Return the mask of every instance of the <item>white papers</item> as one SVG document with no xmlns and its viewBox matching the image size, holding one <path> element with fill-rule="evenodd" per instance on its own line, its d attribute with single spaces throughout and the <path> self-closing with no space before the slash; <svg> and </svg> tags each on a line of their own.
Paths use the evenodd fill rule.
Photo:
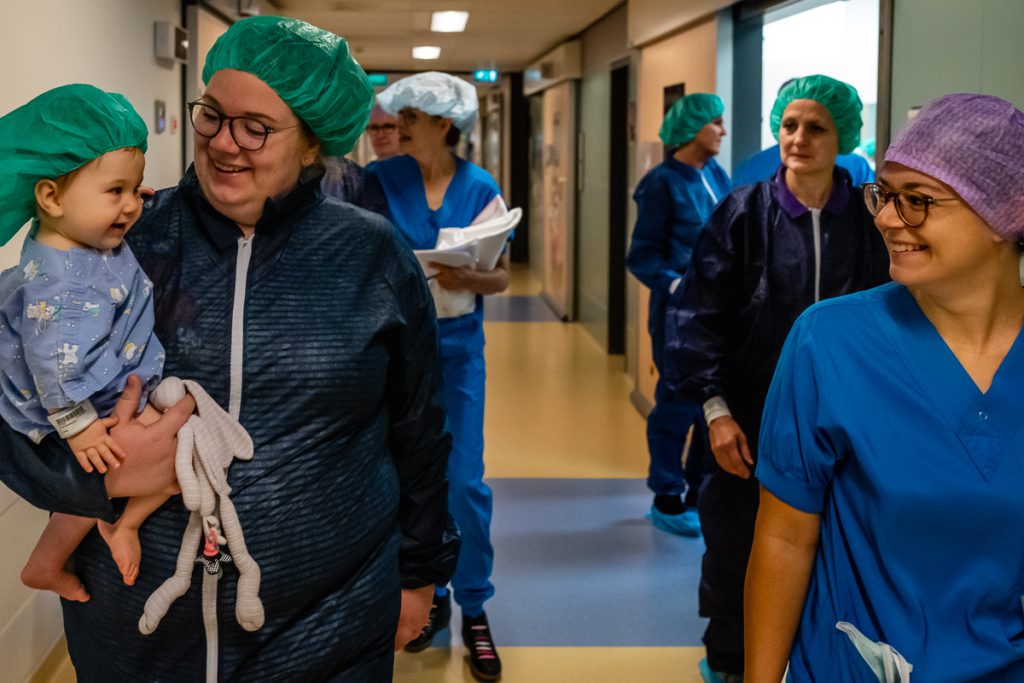
<svg viewBox="0 0 1024 683">
<path fill-rule="evenodd" d="M 503 199 L 500 195 L 496 195 L 474 218 L 469 225 L 476 225 L 508 214 L 509 210 Z"/>
<path fill-rule="evenodd" d="M 434 263 L 456 268 L 470 266 L 475 267 L 477 262 L 477 250 L 475 244 L 466 244 L 452 247 L 424 250 L 415 250 L 414 252 L 427 278 L 432 278 L 437 274 L 438 270 L 429 264 Z"/>
<path fill-rule="evenodd" d="M 471 266 L 478 270 L 492 270 L 496 265 L 512 232 L 521 220 L 523 210 L 517 207 L 500 216 L 463 228 L 443 228 L 439 231 L 437 242 L 434 249 L 414 251 L 428 278 L 436 274 L 436 269 L 430 268 L 429 263 L 437 263 L 454 267 Z"/>
<path fill-rule="evenodd" d="M 429 264 L 433 263 L 455 267 L 471 267 L 477 270 L 488 271 L 494 269 L 512 232 L 521 220 L 522 208 L 509 210 L 499 194 L 474 219 L 469 227 L 450 227 L 440 229 L 434 249 L 414 251 L 428 280 L 438 319 L 458 317 L 472 313 L 476 307 L 476 294 L 470 291 L 449 290 L 442 288 L 434 277 L 439 271 Z"/>
</svg>

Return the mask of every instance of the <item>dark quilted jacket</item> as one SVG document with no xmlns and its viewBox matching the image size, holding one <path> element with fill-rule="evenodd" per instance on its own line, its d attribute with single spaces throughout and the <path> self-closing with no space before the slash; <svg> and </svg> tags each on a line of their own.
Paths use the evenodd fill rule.
<svg viewBox="0 0 1024 683">
<path fill-rule="evenodd" d="M 241 422 L 255 441 L 255 458 L 233 464 L 228 477 L 249 550 L 261 567 L 266 623 L 256 634 L 243 631 L 234 620 L 235 569 L 226 570 L 218 598 L 221 681 L 389 680 L 400 588 L 447 582 L 455 566 L 458 533 L 447 528 L 447 459 L 451 440 L 446 428 L 436 324 L 431 300 L 417 262 L 386 219 L 321 196 L 318 178 L 310 179 L 278 203 L 268 202 L 254 236 L 246 290 Z M 159 192 L 129 236 L 130 245 L 155 285 L 157 332 L 167 351 L 166 374 L 197 380 L 222 407 L 228 404 L 233 288 L 239 229 L 202 200 L 191 169 L 178 187 Z M 79 681 L 201 681 L 206 670 L 198 568 L 189 592 L 174 604 L 154 635 L 142 637 L 136 628 L 146 598 L 172 572 L 188 513 L 175 496 L 142 527 L 143 562 L 137 586 L 125 588 L 102 540 L 93 532 L 75 553 L 74 568 L 93 597 L 87 604 L 64 604 L 65 626 Z M 38 449 L 4 425 L 0 437 L 0 478 L 34 505 L 52 510 L 113 518 L 99 477 L 84 474 L 60 441 L 49 436 Z"/>
</svg>

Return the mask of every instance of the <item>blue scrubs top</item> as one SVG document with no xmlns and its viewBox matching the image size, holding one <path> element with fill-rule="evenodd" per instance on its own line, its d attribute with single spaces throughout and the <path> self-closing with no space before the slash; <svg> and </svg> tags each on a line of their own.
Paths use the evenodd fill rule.
<svg viewBox="0 0 1024 683">
<path fill-rule="evenodd" d="M 649 171 L 639 183 L 633 197 L 637 205 L 637 220 L 632 237 L 627 262 L 628 269 L 654 293 L 667 294 L 672 282 L 683 275 L 688 267 L 697 236 L 714 208 L 730 192 L 730 182 L 726 173 L 714 159 L 709 159 L 702 170 L 695 168 L 670 157 Z"/>
<path fill-rule="evenodd" d="M 730 181 L 724 170 L 713 158 L 708 160 L 703 169 L 698 169 L 668 156 L 665 161 L 649 171 L 639 183 L 633 197 L 637 205 L 637 221 L 632 236 L 626 263 L 631 273 L 650 289 L 648 329 L 652 339 L 656 365 L 660 368 L 665 334 L 665 312 L 670 296 L 671 283 L 686 274 L 699 233 L 715 207 L 730 192 Z"/>
<path fill-rule="evenodd" d="M 794 508 L 821 515 L 821 539 L 789 665 L 793 681 L 867 682 L 877 681 L 847 636 L 834 627 L 838 621 L 850 622 L 870 640 L 889 643 L 913 665 L 913 679 L 931 683 L 1024 682 L 1024 401 L 1020 400 L 1024 376 L 1024 334 L 1019 334 L 986 393 L 981 393 L 904 286 L 894 283 L 824 302 L 809 309 L 796 323 L 787 341 L 772 384 L 762 424 L 757 477 L 771 493 Z"/>
<path fill-rule="evenodd" d="M 483 169 L 456 156 L 456 171 L 446 191 L 441 208 L 432 211 L 427 203 L 422 176 L 417 162 L 412 157 L 403 155 L 376 162 L 367 169 L 368 174 L 379 182 L 387 200 L 389 216 L 400 232 L 414 249 L 429 249 L 435 246 L 439 229 L 447 227 L 467 227 L 500 192 L 493 178 Z M 483 297 L 478 295 L 474 312 L 455 318 L 440 319 L 442 355 L 446 357 L 482 351 L 484 345 L 483 324 Z"/>
<path fill-rule="evenodd" d="M 781 162 L 780 148 L 777 144 L 755 154 L 743 161 L 733 174 L 733 187 L 751 184 L 772 178 Z M 836 165 L 846 169 L 850 174 L 853 186 L 858 187 L 865 183 L 874 181 L 875 174 L 867 160 L 856 154 L 839 154 L 836 159 Z"/>
</svg>

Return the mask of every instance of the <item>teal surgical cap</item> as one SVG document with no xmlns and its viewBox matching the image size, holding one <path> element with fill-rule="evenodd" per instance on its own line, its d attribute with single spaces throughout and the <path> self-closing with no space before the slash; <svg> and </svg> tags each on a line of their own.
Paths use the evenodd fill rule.
<svg viewBox="0 0 1024 683">
<path fill-rule="evenodd" d="M 838 153 L 842 154 L 852 153 L 860 141 L 862 103 L 855 88 L 844 82 L 822 75 L 813 75 L 791 80 L 780 89 L 771 113 L 770 124 L 773 135 L 778 140 L 783 114 L 787 106 L 796 99 L 808 99 L 816 101 L 829 111 L 837 131 L 839 143 Z"/>
<path fill-rule="evenodd" d="M 464 133 L 469 133 L 475 127 L 478 113 L 478 95 L 475 87 L 462 79 L 440 72 L 425 72 L 401 79 L 390 86 L 377 96 L 377 102 L 384 111 L 393 115 L 405 108 L 417 109 L 427 114 L 450 119 L 458 129 Z"/>
<path fill-rule="evenodd" d="M 145 123 L 125 97 L 116 93 L 108 93 L 91 85 L 71 84 L 50 90 L 0 118 L 0 245 L 7 243 L 27 220 L 35 215 L 35 185 L 40 180 L 58 178 L 113 150 L 135 146 L 144 152 L 147 148 L 147 129 Z"/>
<path fill-rule="evenodd" d="M 723 115 L 724 105 L 721 99 L 715 94 L 701 93 L 695 93 L 684 97 L 674 103 L 666 115 L 659 131 L 659 137 L 666 146 L 677 146 L 682 145 L 692 140 L 705 125 Z"/>
<path fill-rule="evenodd" d="M 272 16 L 255 16 L 236 22 L 216 41 L 207 56 L 202 76 L 207 85 L 215 73 L 223 69 L 233 69 L 250 73 L 266 83 L 318 137 L 325 155 L 336 156 L 347 154 L 365 129 L 373 103 L 374 91 L 364 71 L 352 56 L 344 39 L 330 32 L 296 19 Z"/>
</svg>

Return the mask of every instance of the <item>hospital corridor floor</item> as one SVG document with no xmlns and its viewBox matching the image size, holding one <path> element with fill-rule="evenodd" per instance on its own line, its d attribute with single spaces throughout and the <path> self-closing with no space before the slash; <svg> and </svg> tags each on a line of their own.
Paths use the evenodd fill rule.
<svg viewBox="0 0 1024 683">
<path fill-rule="evenodd" d="M 628 401 L 632 383 L 622 370 L 622 356 L 608 356 L 580 325 L 559 322 L 536 295 L 536 286 L 525 270 L 516 269 L 508 295 L 488 299 L 486 328 L 488 376 L 485 436 L 487 479 L 495 494 L 492 537 L 495 548 L 494 597 L 485 605 L 502 661 L 504 683 L 700 683 L 697 665 L 703 654 L 700 639 L 705 622 L 697 617 L 697 590 L 703 541 L 678 537 L 654 529 L 644 516 L 652 501 L 644 483 L 647 462 L 643 419 Z M 394 680 L 400 683 L 442 683 L 472 681 L 458 627 L 460 616 L 455 606 L 451 628 L 438 635 L 429 649 L 416 654 L 397 655 Z M 53 674 L 36 676 L 33 683 L 70 683 L 76 679 L 64 653 Z"/>
</svg>

